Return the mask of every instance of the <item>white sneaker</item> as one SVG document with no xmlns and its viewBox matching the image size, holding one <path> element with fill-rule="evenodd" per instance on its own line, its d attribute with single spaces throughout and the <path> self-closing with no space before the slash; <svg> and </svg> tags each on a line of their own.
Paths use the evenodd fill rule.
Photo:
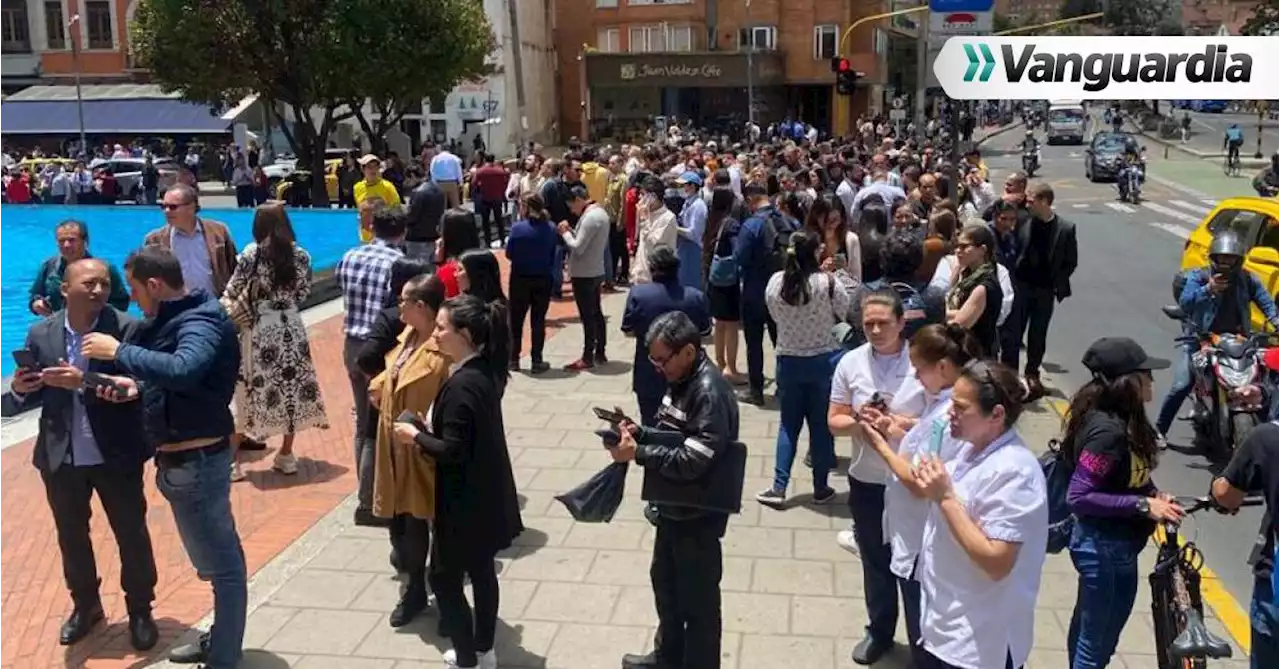
<svg viewBox="0 0 1280 669">
<path fill-rule="evenodd" d="M 233 462 L 231 466 L 230 479 L 233 482 L 243 481 L 246 477 L 239 462 Z"/>
<path fill-rule="evenodd" d="M 496 650 L 491 649 L 487 652 L 480 654 L 478 657 L 477 669 L 496 669 L 497 665 Z M 458 668 L 456 651 L 452 648 L 443 653 L 443 659 L 449 669 L 456 669 Z"/>
<path fill-rule="evenodd" d="M 297 457 L 291 454 L 277 454 L 274 459 L 273 464 L 273 469 L 285 475 L 292 475 L 296 474 L 298 470 Z"/>
<path fill-rule="evenodd" d="M 837 544 L 846 551 L 856 556 L 860 555 L 859 549 L 856 540 L 854 531 L 850 528 L 839 532 L 836 539 Z"/>
</svg>

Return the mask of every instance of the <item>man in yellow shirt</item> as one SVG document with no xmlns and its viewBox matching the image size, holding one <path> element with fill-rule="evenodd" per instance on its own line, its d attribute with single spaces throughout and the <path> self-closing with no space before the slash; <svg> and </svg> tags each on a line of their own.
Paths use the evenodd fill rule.
<svg viewBox="0 0 1280 669">
<path fill-rule="evenodd" d="M 363 179 L 354 185 L 354 200 L 360 213 L 359 235 L 362 243 L 372 242 L 373 234 L 371 225 L 373 207 L 380 205 L 387 206 L 400 206 L 401 200 L 398 191 L 391 182 L 382 178 L 380 158 L 372 154 L 365 154 L 358 161 L 363 173 Z"/>
</svg>

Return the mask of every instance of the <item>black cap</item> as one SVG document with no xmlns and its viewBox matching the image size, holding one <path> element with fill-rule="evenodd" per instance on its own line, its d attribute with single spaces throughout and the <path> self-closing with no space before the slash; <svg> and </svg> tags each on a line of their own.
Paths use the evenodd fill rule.
<svg viewBox="0 0 1280 669">
<path fill-rule="evenodd" d="M 1116 378 L 1135 371 L 1146 371 L 1170 368 L 1170 360 L 1150 357 L 1141 346 L 1128 337 L 1105 337 L 1094 342 L 1085 353 L 1081 361 L 1093 374 L 1108 378 Z"/>
</svg>

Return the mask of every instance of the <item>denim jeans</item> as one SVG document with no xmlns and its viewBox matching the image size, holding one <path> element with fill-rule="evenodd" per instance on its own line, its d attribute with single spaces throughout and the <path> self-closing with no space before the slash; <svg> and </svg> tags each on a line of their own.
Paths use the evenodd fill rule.
<svg viewBox="0 0 1280 669">
<path fill-rule="evenodd" d="M 604 283 L 611 286 L 615 284 L 615 265 L 611 249 L 609 244 L 605 244 L 603 253 L 605 266 Z"/>
<path fill-rule="evenodd" d="M 209 669 L 232 669 L 241 659 L 247 607 L 247 573 L 244 555 L 236 528 L 230 501 L 230 479 L 231 449 L 224 441 L 220 449 L 209 447 L 186 453 L 181 460 L 163 455 L 157 456 L 157 487 L 170 505 L 179 536 L 199 578 L 211 582 L 214 596 L 214 619 L 204 662 Z"/>
<path fill-rule="evenodd" d="M 368 386 L 370 380 L 358 367 L 356 360 L 360 350 L 365 343 L 365 339 L 347 336 L 344 342 L 344 362 L 352 390 L 355 415 L 355 426 L 353 444 L 354 458 L 358 479 L 358 506 L 363 509 L 372 509 L 374 468 L 375 462 L 374 454 L 375 440 L 370 438 L 368 434 L 371 406 L 369 401 Z"/>
<path fill-rule="evenodd" d="M 807 423 L 809 434 L 809 451 L 812 457 L 814 494 L 829 488 L 827 480 L 830 469 L 834 466 L 834 441 L 826 422 L 833 372 L 830 353 L 805 357 L 781 355 L 776 358 L 776 379 L 777 397 L 780 409 L 780 425 L 776 442 L 774 490 L 786 491 L 797 449 L 797 442 L 802 428 Z"/>
<path fill-rule="evenodd" d="M 1156 424 L 1157 431 L 1161 434 L 1166 434 L 1170 430 L 1180 408 L 1192 391 L 1193 383 L 1191 372 L 1191 348 L 1182 347 L 1180 354 L 1173 358 L 1173 378 L 1168 392 L 1162 401 Z"/>
<path fill-rule="evenodd" d="M 1251 637 L 1250 669 L 1275 668 L 1279 650 L 1277 640 L 1277 607 L 1273 581 L 1270 575 L 1255 576 L 1250 609 Z"/>
<path fill-rule="evenodd" d="M 1076 522 L 1069 547 L 1072 560 L 1079 575 L 1077 599 L 1069 627 L 1067 643 L 1071 669 L 1106 668 L 1114 654 L 1120 634 L 1132 611 L 1139 583 L 1137 558 L 1146 542 L 1144 537 L 1130 537 L 1106 533 L 1090 523 Z"/>
<path fill-rule="evenodd" d="M 565 246 L 558 243 L 555 248 L 552 268 L 551 272 L 552 284 L 551 296 L 558 299 L 563 297 L 563 291 L 564 269 L 566 255 Z"/>
<path fill-rule="evenodd" d="M 898 578 L 890 571 L 891 547 L 884 539 L 883 526 L 885 485 L 859 481 L 850 476 L 847 502 L 854 524 L 854 532 L 861 559 L 865 600 L 869 622 L 867 628 L 868 636 L 883 644 L 893 641 L 897 624 L 899 588 L 902 595 L 905 620 L 909 644 L 915 648 L 920 637 L 920 585 L 918 581 Z"/>
</svg>

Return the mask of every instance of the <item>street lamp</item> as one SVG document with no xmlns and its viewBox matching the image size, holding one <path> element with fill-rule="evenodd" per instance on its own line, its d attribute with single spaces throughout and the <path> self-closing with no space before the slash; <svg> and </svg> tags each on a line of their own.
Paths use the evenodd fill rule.
<svg viewBox="0 0 1280 669">
<path fill-rule="evenodd" d="M 67 31 L 72 47 L 73 65 L 80 143 L 80 149 L 84 157 L 87 157 L 87 143 L 85 129 L 81 80 L 80 52 L 78 39 L 73 29 L 77 27 L 80 21 L 81 15 L 77 13 L 71 17 L 67 24 Z"/>
<path fill-rule="evenodd" d="M 747 82 L 748 104 L 748 134 L 755 123 L 754 77 L 753 57 L 755 36 L 754 28 L 750 26 L 749 13 L 751 5 L 751 0 L 745 0 L 745 7 L 747 14 L 747 21 L 749 38 L 747 48 Z"/>
</svg>

